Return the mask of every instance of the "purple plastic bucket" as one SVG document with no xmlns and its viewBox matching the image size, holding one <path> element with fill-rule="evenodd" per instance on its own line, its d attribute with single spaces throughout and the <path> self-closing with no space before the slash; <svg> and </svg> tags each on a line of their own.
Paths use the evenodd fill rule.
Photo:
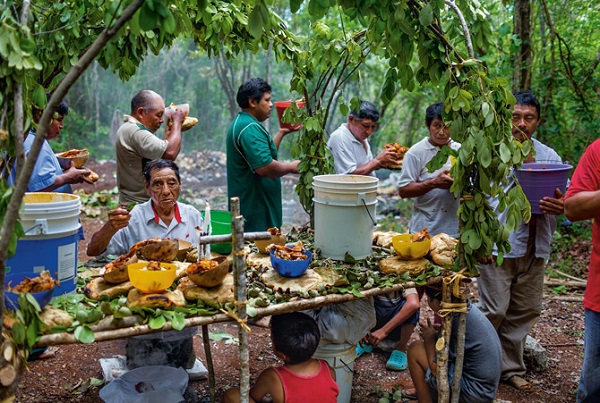
<svg viewBox="0 0 600 403">
<path fill-rule="evenodd" d="M 569 164 L 557 163 L 523 163 L 521 170 L 515 170 L 515 174 L 531 206 L 531 214 L 543 214 L 539 205 L 539 201 L 545 197 L 551 197 L 556 198 L 556 191 L 557 187 L 564 194 L 566 190 L 566 186 L 570 172 L 573 167 Z"/>
</svg>

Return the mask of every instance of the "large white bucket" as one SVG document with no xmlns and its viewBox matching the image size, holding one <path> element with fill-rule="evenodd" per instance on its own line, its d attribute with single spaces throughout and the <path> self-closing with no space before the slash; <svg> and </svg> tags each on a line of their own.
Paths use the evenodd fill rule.
<svg viewBox="0 0 600 403">
<path fill-rule="evenodd" d="M 54 290 L 54 296 L 65 294 L 75 290 L 77 265 L 80 204 L 79 196 L 64 193 L 34 192 L 25 194 L 23 208 L 18 212 L 26 235 L 18 240 L 16 253 L 13 257 L 7 260 L 7 266 L 14 272 L 30 273 L 35 276 L 42 271 L 48 270 L 53 278 L 57 278 L 62 284 Z"/>
<path fill-rule="evenodd" d="M 321 175 L 313 177 L 315 247 L 320 249 L 322 256 L 338 260 L 344 260 L 346 252 L 356 259 L 363 259 L 372 254 L 372 241 L 373 229 L 376 224 L 375 219 L 375 213 L 378 179 L 370 176 L 354 175 Z"/>
<path fill-rule="evenodd" d="M 351 344 L 326 344 L 328 345 L 319 345 L 312 358 L 325 360 L 334 369 L 336 376 L 336 381 L 340 390 L 337 401 L 339 403 L 349 403 L 351 398 L 353 376 L 354 364 L 356 357 L 356 346 Z"/>
</svg>

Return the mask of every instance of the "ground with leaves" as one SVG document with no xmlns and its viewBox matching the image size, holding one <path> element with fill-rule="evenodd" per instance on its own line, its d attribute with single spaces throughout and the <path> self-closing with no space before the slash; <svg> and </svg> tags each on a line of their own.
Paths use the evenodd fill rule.
<svg viewBox="0 0 600 403">
<path fill-rule="evenodd" d="M 579 291 L 568 287 L 555 286 L 546 288 L 542 317 L 531 333 L 548 351 L 548 369 L 542 373 L 527 373 L 526 378 L 533 384 L 529 392 L 521 392 L 502 384 L 497 397 L 503 400 L 515 402 L 564 402 L 575 401 L 575 394 L 582 361 L 583 344 L 583 310 L 581 302 L 560 301 L 554 298 L 581 295 Z M 21 381 L 17 394 L 17 402 L 101 402 L 98 393 L 102 372 L 98 359 L 125 353 L 125 339 L 86 345 L 68 345 L 55 347 L 53 357 L 29 363 L 29 370 Z M 377 402 L 386 392 L 390 394 L 399 387 L 408 388 L 412 386 L 408 371 L 394 372 L 385 370 L 386 354 L 376 350 L 376 353 L 366 354 L 356 361 L 352 393 L 352 402 Z M 229 385 L 239 385 L 239 357 L 237 345 L 237 327 L 230 323 L 209 326 L 211 340 L 211 352 L 215 369 L 218 399 Z M 569 264 L 573 266 L 584 267 L 589 258 L 590 247 L 580 227 L 564 227 L 555 241 L 555 245 L 562 245 L 562 249 L 555 251 L 551 267 L 560 268 L 557 264 Z M 279 362 L 272 353 L 268 329 L 251 325 L 250 344 L 250 360 L 251 378 L 255 379 L 262 370 Z M 224 188 L 222 179 L 213 177 L 212 185 L 197 189 L 190 183 L 186 199 L 192 200 L 219 198 L 223 201 Z M 89 165 L 102 176 L 96 187 L 82 186 L 88 192 L 114 188 L 114 163 Z M 207 380 L 191 381 L 188 402 L 200 401 L 209 394 Z M 104 217 L 89 217 L 81 215 L 87 239 L 101 224 Z M 198 335 L 193 342 L 196 353 L 206 363 L 202 339 Z M 80 259 L 85 259 L 85 241 L 80 244 Z M 431 315 L 424 302 L 422 302 L 422 312 Z M 473 285 L 473 298 L 477 299 L 477 289 Z M 581 277 L 585 272 L 572 273 Z M 98 201 L 101 210 L 104 202 Z"/>
</svg>

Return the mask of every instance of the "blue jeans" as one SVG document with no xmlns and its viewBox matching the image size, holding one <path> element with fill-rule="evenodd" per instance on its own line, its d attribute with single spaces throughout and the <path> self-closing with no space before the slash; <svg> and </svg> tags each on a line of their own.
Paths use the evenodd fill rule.
<svg viewBox="0 0 600 403">
<path fill-rule="evenodd" d="M 600 361 L 600 312 L 596 312 L 589 309 L 585 309 L 585 327 L 584 350 L 584 359 L 577 396 L 577 402 L 585 403 L 590 402 L 600 402 L 600 365 L 598 364 Z"/>
</svg>

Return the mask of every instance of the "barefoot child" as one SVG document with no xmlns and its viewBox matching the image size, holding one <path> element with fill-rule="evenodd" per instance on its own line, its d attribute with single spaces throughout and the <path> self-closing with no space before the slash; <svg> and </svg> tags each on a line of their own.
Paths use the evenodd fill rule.
<svg viewBox="0 0 600 403">
<path fill-rule="evenodd" d="M 312 403 L 335 403 L 340 390 L 335 381 L 335 373 L 325 361 L 311 358 L 319 345 L 320 335 L 317 323 L 310 317 L 300 312 L 293 312 L 272 317 L 270 326 L 272 342 L 275 355 L 285 363 L 281 366 L 268 368 L 262 372 L 250 390 L 250 402 L 260 402 L 270 394 L 273 403 L 290 403 L 295 402 Z M 223 399 L 225 403 L 240 401 L 239 388 L 232 388 L 226 391 Z"/>
</svg>

